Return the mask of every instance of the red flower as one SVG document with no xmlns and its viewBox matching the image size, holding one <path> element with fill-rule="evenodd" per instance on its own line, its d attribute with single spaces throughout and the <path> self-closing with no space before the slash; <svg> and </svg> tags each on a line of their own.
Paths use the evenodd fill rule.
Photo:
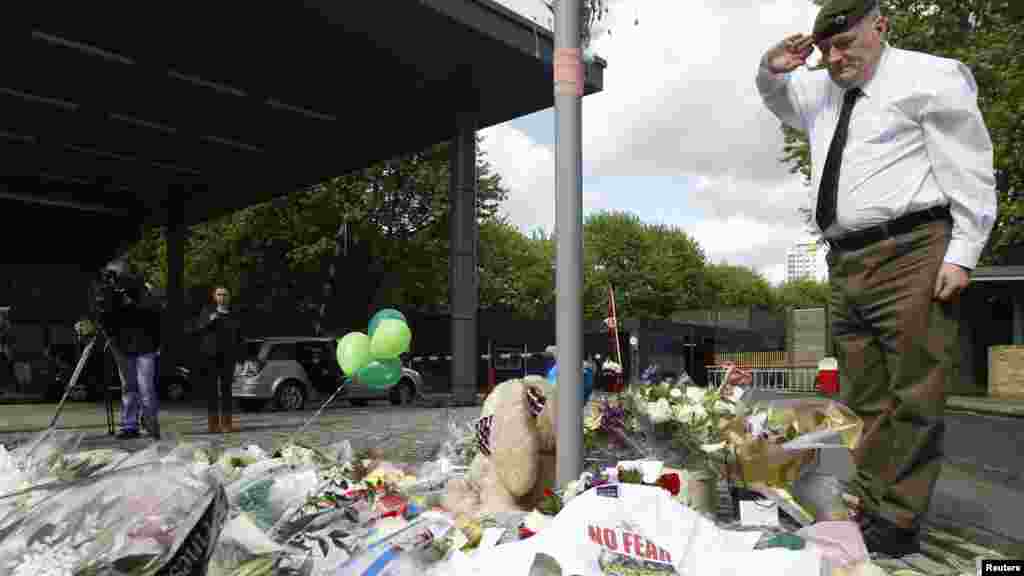
<svg viewBox="0 0 1024 576">
<path fill-rule="evenodd" d="M 681 480 L 678 474 L 674 473 L 667 473 L 669 474 L 664 474 L 657 480 L 657 485 L 670 492 L 674 496 L 678 495 L 681 489 Z"/>
<path fill-rule="evenodd" d="M 554 493 L 551 489 L 545 488 L 543 493 L 545 498 L 550 498 L 554 497 Z"/>
<path fill-rule="evenodd" d="M 519 535 L 520 539 L 526 539 L 535 535 L 535 532 L 524 526 L 519 526 Z"/>
</svg>

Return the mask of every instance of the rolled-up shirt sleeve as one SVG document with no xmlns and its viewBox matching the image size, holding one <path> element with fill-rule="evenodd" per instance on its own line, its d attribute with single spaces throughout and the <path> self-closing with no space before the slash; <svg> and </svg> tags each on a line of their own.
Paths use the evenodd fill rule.
<svg viewBox="0 0 1024 576">
<path fill-rule="evenodd" d="M 756 84 L 761 97 L 767 108 L 784 123 L 797 130 L 806 133 L 807 129 L 800 97 L 799 87 L 792 80 L 789 74 L 776 74 L 769 70 L 762 59 L 759 66 L 756 78 Z"/>
<path fill-rule="evenodd" d="M 975 268 L 995 222 L 997 209 L 992 141 L 977 103 L 977 85 L 969 69 L 961 63 L 951 65 L 940 78 L 940 84 L 922 111 L 921 121 L 925 137 L 925 142 L 934 175 L 941 189 L 948 199 L 953 219 L 952 237 L 944 261 L 970 269 Z"/>
</svg>

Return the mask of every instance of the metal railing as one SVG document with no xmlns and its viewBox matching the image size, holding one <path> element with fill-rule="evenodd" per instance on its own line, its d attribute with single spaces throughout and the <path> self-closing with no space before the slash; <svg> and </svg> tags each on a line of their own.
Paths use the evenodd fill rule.
<svg viewBox="0 0 1024 576">
<path fill-rule="evenodd" d="M 752 375 L 752 388 L 757 389 L 788 393 L 817 393 L 817 387 L 816 380 L 818 369 L 809 367 L 791 367 L 787 368 L 753 368 L 745 369 Z M 708 380 L 711 386 L 720 386 L 723 382 L 726 370 L 723 366 L 707 366 Z"/>
</svg>

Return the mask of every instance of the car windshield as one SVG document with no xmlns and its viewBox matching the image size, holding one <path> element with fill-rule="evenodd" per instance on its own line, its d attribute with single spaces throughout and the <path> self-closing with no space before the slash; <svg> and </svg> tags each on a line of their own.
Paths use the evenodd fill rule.
<svg viewBox="0 0 1024 576">
<path fill-rule="evenodd" d="M 252 359 L 258 358 L 264 342 L 263 340 L 248 340 L 246 344 L 247 348 L 247 358 Z"/>
</svg>

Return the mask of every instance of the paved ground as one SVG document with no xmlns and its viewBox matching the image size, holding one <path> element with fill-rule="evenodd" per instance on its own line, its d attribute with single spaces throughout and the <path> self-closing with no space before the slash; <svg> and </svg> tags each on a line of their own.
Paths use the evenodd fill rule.
<svg viewBox="0 0 1024 576">
<path fill-rule="evenodd" d="M 365 408 L 355 408 L 345 405 L 329 408 L 297 439 L 319 445 L 325 445 L 348 439 L 356 450 L 372 446 L 380 448 L 388 457 L 410 462 L 423 461 L 431 456 L 446 438 L 449 419 L 462 424 L 478 415 L 479 408 L 437 408 L 395 407 L 384 402 L 371 404 Z M 185 441 L 206 441 L 223 446 L 241 446 L 255 443 L 267 449 L 273 449 L 298 430 L 313 413 L 313 409 L 292 413 L 273 412 L 239 413 L 241 433 L 208 435 L 206 413 L 186 406 L 164 406 L 161 411 L 162 432 L 166 440 L 175 436 Z M 129 441 L 119 441 L 108 435 L 103 404 L 68 403 L 62 413 L 58 427 L 83 433 L 83 447 L 120 446 L 129 449 L 145 447 L 151 440 L 145 437 Z M 50 404 L 0 406 L 0 443 L 23 439 L 32 433 L 47 428 L 56 406 Z"/>
</svg>

